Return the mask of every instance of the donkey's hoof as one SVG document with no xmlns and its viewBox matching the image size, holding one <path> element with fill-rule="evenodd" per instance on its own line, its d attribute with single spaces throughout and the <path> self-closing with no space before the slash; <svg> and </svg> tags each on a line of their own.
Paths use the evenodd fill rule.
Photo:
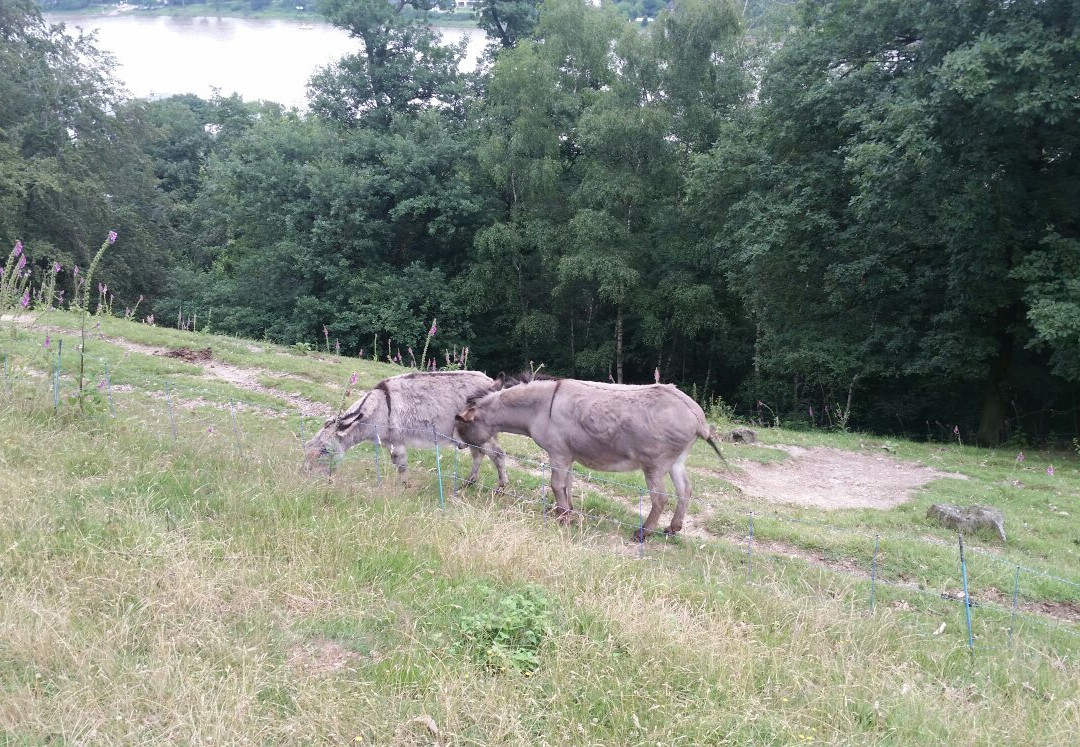
<svg viewBox="0 0 1080 747">
<path fill-rule="evenodd" d="M 677 535 L 682 529 L 682 525 L 675 526 L 677 525 L 672 524 L 665 529 L 664 534 L 670 536 Z"/>
</svg>

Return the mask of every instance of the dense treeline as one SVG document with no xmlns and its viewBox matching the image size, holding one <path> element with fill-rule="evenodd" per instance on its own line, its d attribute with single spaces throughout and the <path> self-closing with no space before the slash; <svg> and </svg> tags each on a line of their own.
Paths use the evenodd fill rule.
<svg viewBox="0 0 1080 747">
<path fill-rule="evenodd" d="M 383 0 L 321 0 L 320 11 L 359 38 L 356 52 L 312 76 L 308 114 L 232 98 L 129 101 L 114 92 L 107 59 L 43 24 L 28 0 L 3 3 L 0 130 L 0 233 L 25 241 L 36 265 L 79 263 L 107 226 L 122 233 L 102 272 L 123 306 L 145 293 L 159 322 L 196 313 L 218 331 L 295 343 L 338 340 L 344 354 L 409 356 L 438 317 L 437 349 L 469 345 L 476 365 L 495 370 L 542 362 L 554 373 L 633 382 L 672 380 L 704 399 L 718 395 L 767 418 L 937 436 L 945 431 L 985 443 L 1077 433 L 1080 376 L 1080 29 L 1080 8 L 1071 0 L 805 0 L 799 3 L 678 0 L 645 27 L 579 0 L 483 0 L 478 17 L 492 44 L 476 75 L 458 71 L 463 48 L 443 46 L 436 33 Z"/>
</svg>

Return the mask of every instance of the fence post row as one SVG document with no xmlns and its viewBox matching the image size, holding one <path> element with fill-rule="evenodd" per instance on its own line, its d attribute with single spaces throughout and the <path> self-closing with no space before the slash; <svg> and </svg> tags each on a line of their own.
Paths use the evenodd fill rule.
<svg viewBox="0 0 1080 747">
<path fill-rule="evenodd" d="M 445 510 L 445 504 L 443 480 L 441 465 L 441 454 L 439 446 L 438 434 L 434 425 L 432 427 L 432 433 L 436 454 L 436 460 L 439 489 L 440 510 Z"/>
<path fill-rule="evenodd" d="M 111 378 L 108 364 L 106 361 L 105 366 L 105 376 L 107 400 L 109 407 L 111 416 L 115 417 L 116 414 L 113 399 L 111 393 Z"/>
<path fill-rule="evenodd" d="M 751 511 L 749 515 L 749 532 L 747 544 L 747 583 L 751 582 L 752 578 L 752 547 L 754 532 L 753 519 L 754 513 Z"/>
<path fill-rule="evenodd" d="M 175 443 L 178 439 L 177 428 L 173 411 L 170 388 L 168 381 L 165 381 L 165 389 L 167 404 L 167 411 L 171 429 L 172 436 Z"/>
<path fill-rule="evenodd" d="M 969 592 L 963 541 L 962 534 L 958 532 L 959 553 L 963 588 L 963 598 L 967 627 L 969 652 L 973 654 L 974 649 L 973 642 L 971 606 Z"/>
<path fill-rule="evenodd" d="M 546 486 L 545 487 L 546 463 L 541 462 L 541 478 L 540 493 L 543 520 L 546 525 L 547 517 Z"/>
<path fill-rule="evenodd" d="M 962 533 L 958 532 L 957 536 L 968 648 L 970 654 L 974 654 L 973 606 L 966 563 L 966 556 Z M 1075 586 L 1080 585 L 1014 564 L 1014 585 L 1007 637 L 1009 648 L 1013 645 L 1019 606 L 1020 575 L 1022 570 L 1047 576 Z M 440 510 L 445 510 L 445 479 L 442 471 L 440 437 L 436 427 L 432 426 L 431 433 L 435 450 Z M 880 534 L 875 534 L 870 573 L 871 583 L 869 605 L 871 614 L 876 611 L 876 585 L 880 554 Z M 748 515 L 747 560 L 747 583 L 753 583 L 754 514 L 752 510 Z M 164 386 L 168 417 L 173 441 L 178 443 L 178 430 L 170 383 L 166 380 Z M 60 376 L 62 369 L 62 340 L 58 340 L 53 379 L 54 409 L 58 409 Z M 546 496 L 548 485 L 547 464 L 540 461 L 540 495 L 543 520 L 547 521 L 548 507 Z M 455 497 L 461 488 L 461 479 L 459 475 L 457 447 L 463 443 L 450 436 L 441 436 L 453 443 L 453 489 Z M 639 558 L 644 556 L 644 506 L 645 490 L 639 487 L 639 520 L 638 524 Z M 374 455 L 377 484 L 382 485 L 381 456 L 381 439 L 378 426 L 374 426 Z M 237 403 L 230 399 L 229 403 L 231 423 L 238 450 L 242 450 L 243 441 L 237 414 Z M 115 403 L 111 391 L 111 372 L 108 362 L 104 362 L 104 383 L 111 416 L 116 417 Z M 10 356 L 6 351 L 3 355 L 3 367 L 5 386 L 9 392 L 13 391 L 10 370 Z M 306 416 L 300 411 L 300 437 L 302 447 L 306 442 Z"/>
<path fill-rule="evenodd" d="M 873 613 L 875 609 L 876 575 L 877 563 L 880 535 L 875 535 L 875 542 L 872 560 L 871 577 L 870 612 Z"/>
<path fill-rule="evenodd" d="M 382 478 L 380 466 L 380 450 L 381 444 L 378 431 L 378 425 L 373 426 L 374 432 L 374 455 L 377 485 L 382 485 Z"/>
<path fill-rule="evenodd" d="M 1010 620 L 1010 624 L 1008 632 L 1008 642 L 1011 647 L 1013 639 L 1013 635 L 1017 610 L 1020 573 L 1021 568 L 1018 564 L 1015 569 L 1014 586 L 1012 610 Z"/>
</svg>

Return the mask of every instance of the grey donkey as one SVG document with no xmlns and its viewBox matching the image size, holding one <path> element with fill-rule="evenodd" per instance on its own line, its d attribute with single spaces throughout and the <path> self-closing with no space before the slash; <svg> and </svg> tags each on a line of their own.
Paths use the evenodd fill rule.
<svg viewBox="0 0 1080 747">
<path fill-rule="evenodd" d="M 697 438 L 705 439 L 725 463 L 700 405 L 671 384 L 621 385 L 565 379 L 538 378 L 500 388 L 500 381 L 490 390 L 475 394 L 457 417 L 459 436 L 468 443 L 483 443 L 503 431 L 528 436 L 548 453 L 551 463 L 551 485 L 560 519 L 566 521 L 573 509 L 571 501 L 572 466 L 576 461 L 592 469 L 604 471 L 643 470 L 650 491 L 651 511 L 634 537 L 640 540 L 654 531 L 667 501 L 664 482 L 665 473 L 671 476 L 679 499 L 667 533 L 680 532 L 691 495 L 691 487 L 684 462 Z"/>
<path fill-rule="evenodd" d="M 375 441 L 390 448 L 392 459 L 403 481 L 407 481 L 407 446 L 434 448 L 437 434 L 441 445 L 452 446 L 448 438 L 455 434 L 455 415 L 466 406 L 467 398 L 478 390 L 491 388 L 496 383 L 483 373 L 474 371 L 453 371 L 449 372 L 414 372 L 383 379 L 339 417 L 327 419 L 318 434 L 305 444 L 304 468 L 327 473 L 332 462 L 341 458 L 346 450 L 363 441 Z M 493 435 L 469 447 L 472 455 L 472 470 L 465 484 L 476 482 L 484 452 L 492 459 L 498 473 L 498 487 L 504 487 L 508 482 L 505 465 L 505 455 Z"/>
</svg>

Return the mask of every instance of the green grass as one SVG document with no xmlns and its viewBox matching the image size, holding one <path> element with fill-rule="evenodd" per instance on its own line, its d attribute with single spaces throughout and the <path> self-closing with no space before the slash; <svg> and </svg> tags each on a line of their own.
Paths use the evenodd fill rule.
<svg viewBox="0 0 1080 747">
<path fill-rule="evenodd" d="M 1015 563 L 1078 582 L 1075 497 L 1080 491 L 1075 454 L 1029 452 L 1022 466 L 1011 452 L 892 441 L 893 455 L 970 478 L 932 482 L 895 510 L 827 511 L 747 499 L 731 489 L 707 444 L 694 449 L 695 512 L 712 536 L 655 539 L 642 548 L 625 542 L 636 515 L 639 475 L 599 475 L 627 486 L 576 479 L 575 497 L 592 518 L 567 527 L 545 518 L 539 504 L 540 473 L 534 464 L 511 462 L 512 489 L 502 495 L 477 487 L 452 495 L 453 452 L 441 451 L 445 507 L 441 509 L 434 451 L 410 450 L 411 487 L 375 477 L 375 449 L 367 444 L 350 451 L 331 482 L 299 473 L 301 416 L 274 392 L 294 392 L 334 408 L 353 369 L 365 384 L 402 369 L 256 343 L 97 318 L 101 326 L 86 350 L 93 381 L 110 362 L 116 413 L 95 398 L 83 414 L 66 398 L 55 412 L 40 331 L 0 329 L 0 350 L 12 359 L 10 387 L 0 387 L 0 743 L 274 743 L 431 744 L 426 716 L 452 744 L 1068 744 L 1080 726 L 1080 628 L 1033 611 L 1009 617 Z M 1009 542 L 970 537 L 976 649 L 969 655 L 963 605 L 947 599 L 960 589 L 953 535 L 924 521 L 925 506 L 940 500 L 995 503 L 1006 511 Z M 542 595 L 551 621 L 535 650 L 538 667 L 500 668 L 468 642 L 483 621 L 488 626 L 534 592 Z M 157 347 L 210 347 L 222 362 L 254 371 L 267 392 L 239 389 L 188 364 L 122 348 L 114 339 Z M 763 442 L 864 451 L 883 442 L 865 435 L 762 431 Z M 1025 572 L 1020 599 L 1027 604 L 1074 601 L 1074 587 Z M 783 457 L 775 449 L 727 446 L 724 453 L 733 466 Z M 511 456 L 538 461 L 543 454 L 527 439 L 501 437 Z M 874 534 L 881 534 L 874 613 L 868 609 Z M 39 320 L 55 330 L 72 330 L 76 317 L 55 312 Z M 176 441 L 160 383 L 173 385 Z M 72 394 L 74 354 L 63 365 L 62 390 Z M 755 510 L 754 545 L 747 565 L 747 518 Z M 494 484 L 494 470 L 485 459 L 482 483 Z M 458 452 L 459 473 L 468 467 L 468 452 Z"/>
</svg>

